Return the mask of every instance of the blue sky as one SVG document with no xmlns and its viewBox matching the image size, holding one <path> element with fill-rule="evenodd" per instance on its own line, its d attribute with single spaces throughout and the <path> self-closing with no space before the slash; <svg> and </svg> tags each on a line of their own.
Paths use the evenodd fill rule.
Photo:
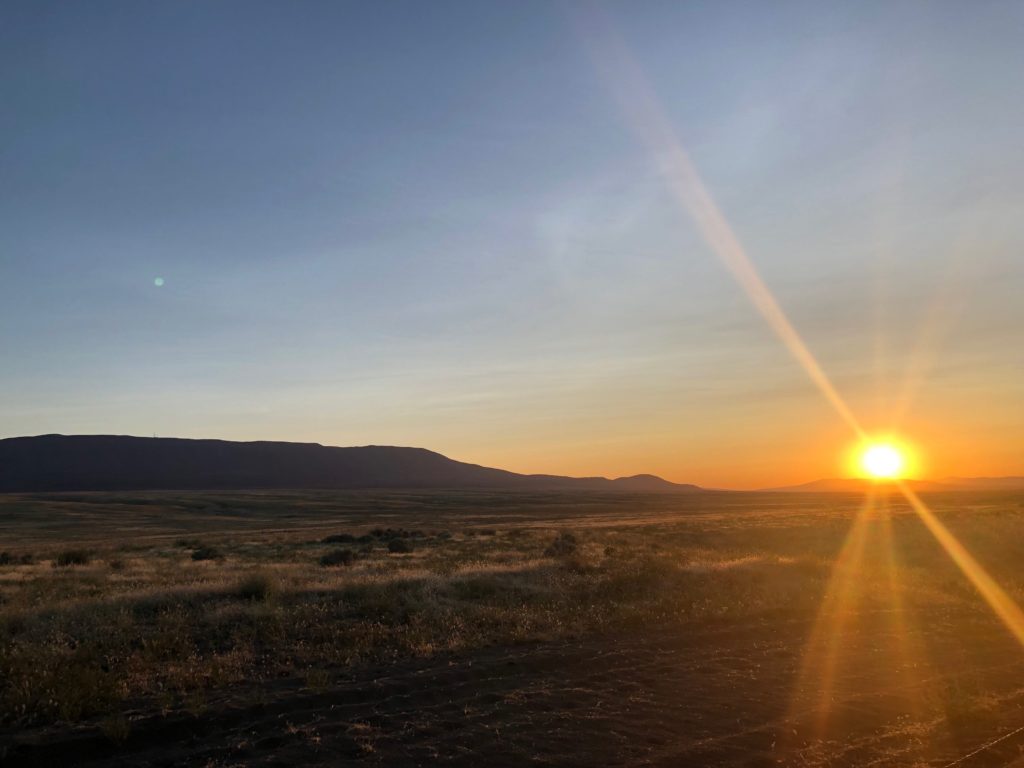
<svg viewBox="0 0 1024 768">
<path fill-rule="evenodd" d="M 521 470 L 614 475 L 651 470 L 682 481 L 749 486 L 831 473 L 843 431 L 665 189 L 656 159 L 632 134 L 575 22 L 588 6 L 565 3 L 67 3 L 13 2 L 0 11 L 0 433 L 91 432 L 423 445 L 463 459 Z M 936 473 L 1010 473 L 1022 446 L 1022 157 L 1018 143 L 1024 124 L 1024 11 L 1013 3 L 642 3 L 602 6 L 651 84 L 711 191 L 769 285 L 855 410 L 870 424 L 885 429 L 909 361 L 922 359 L 911 420 L 920 440 L 962 436 L 975 464 L 953 449 L 933 450 Z"/>
</svg>

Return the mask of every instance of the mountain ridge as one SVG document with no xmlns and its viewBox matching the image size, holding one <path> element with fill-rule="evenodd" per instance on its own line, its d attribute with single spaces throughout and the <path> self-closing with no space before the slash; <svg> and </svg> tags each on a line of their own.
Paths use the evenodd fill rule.
<svg viewBox="0 0 1024 768">
<path fill-rule="evenodd" d="M 424 448 L 374 445 L 343 447 L 281 441 L 233 441 L 209 439 L 142 437 L 122 435 L 72 435 L 51 434 L 0 439 L 0 492 L 190 490 L 412 488 L 559 490 L 590 490 L 685 493 L 704 490 L 695 485 L 674 483 L 650 474 L 616 478 L 592 477 L 577 478 L 545 474 L 522 474 L 455 460 Z"/>
</svg>

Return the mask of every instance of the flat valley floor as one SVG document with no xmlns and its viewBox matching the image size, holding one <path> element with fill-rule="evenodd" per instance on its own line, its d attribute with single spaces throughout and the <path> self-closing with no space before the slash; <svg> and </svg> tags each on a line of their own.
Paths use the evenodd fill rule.
<svg viewBox="0 0 1024 768">
<path fill-rule="evenodd" d="M 702 493 L 687 495 L 358 492 L 59 494 L 0 497 L 0 764 L 16 766 L 496 765 L 807 766 L 1024 766 L 1024 649 L 906 503 L 890 496 Z M 1014 601 L 1024 599 L 1024 497 L 1006 494 L 924 496 L 938 518 Z"/>
</svg>

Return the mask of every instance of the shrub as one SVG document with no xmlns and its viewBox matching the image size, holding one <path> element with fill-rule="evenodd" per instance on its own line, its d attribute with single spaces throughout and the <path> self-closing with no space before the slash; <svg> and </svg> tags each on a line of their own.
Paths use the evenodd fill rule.
<svg viewBox="0 0 1024 768">
<path fill-rule="evenodd" d="M 321 539 L 321 543 L 327 544 L 338 543 L 353 543 L 357 541 L 357 539 L 354 535 L 346 533 L 340 533 L 327 536 Z"/>
<path fill-rule="evenodd" d="M 84 550 L 66 550 L 59 553 L 55 560 L 55 566 L 64 567 L 88 564 L 91 558 L 90 553 Z"/>
<path fill-rule="evenodd" d="M 387 529 L 376 528 L 371 531 L 371 536 L 375 538 L 387 541 L 398 539 L 404 539 L 414 537 L 423 537 L 423 531 L 412 531 L 405 529 L 399 529 L 385 528 Z"/>
<path fill-rule="evenodd" d="M 392 553 L 409 553 L 413 551 L 413 547 L 407 540 L 399 538 L 389 540 L 388 545 L 388 550 Z"/>
<path fill-rule="evenodd" d="M 339 548 L 325 554 L 320 557 L 319 564 L 326 567 L 341 566 L 347 566 L 352 564 L 355 560 L 355 553 L 349 549 Z"/>
<path fill-rule="evenodd" d="M 215 547 L 209 546 L 201 547 L 192 552 L 191 559 L 195 561 L 220 560 L 224 558 L 223 553 Z"/>
<path fill-rule="evenodd" d="M 561 531 L 547 548 L 543 554 L 547 557 L 567 557 L 575 553 L 578 548 L 578 541 L 572 533 L 567 531 Z"/>
<path fill-rule="evenodd" d="M 255 573 L 244 579 L 238 586 L 236 590 L 237 596 L 241 599 L 256 602 L 261 602 L 269 599 L 276 593 L 276 583 L 270 575 L 263 573 Z"/>
<path fill-rule="evenodd" d="M 108 565 L 112 571 L 123 571 L 126 567 L 126 563 L 123 559 L 119 558 L 114 558 L 108 561 Z"/>
</svg>

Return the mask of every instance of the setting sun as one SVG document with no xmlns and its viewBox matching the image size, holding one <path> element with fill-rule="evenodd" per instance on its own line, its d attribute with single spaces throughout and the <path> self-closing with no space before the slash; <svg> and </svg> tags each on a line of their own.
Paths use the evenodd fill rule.
<svg viewBox="0 0 1024 768">
<path fill-rule="evenodd" d="M 900 450 L 891 444 L 875 444 L 867 447 L 861 457 L 861 465 L 866 474 L 876 479 L 892 479 L 900 477 L 905 465 L 905 459 Z"/>
</svg>

